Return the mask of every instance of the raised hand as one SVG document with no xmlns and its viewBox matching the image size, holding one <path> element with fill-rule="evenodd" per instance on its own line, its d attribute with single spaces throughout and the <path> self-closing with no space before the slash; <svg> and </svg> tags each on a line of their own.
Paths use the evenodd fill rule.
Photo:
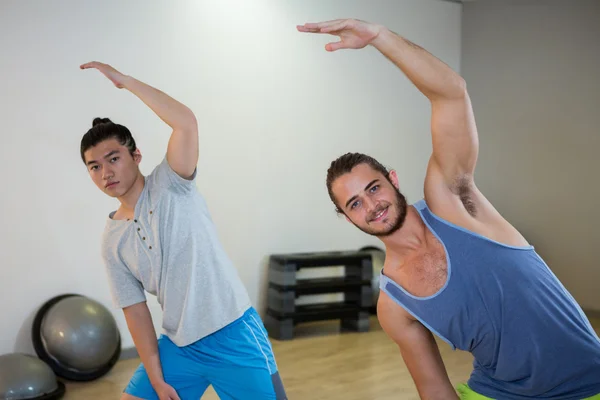
<svg viewBox="0 0 600 400">
<path fill-rule="evenodd" d="M 110 80 L 112 81 L 114 85 L 118 88 L 123 88 L 127 76 L 121 73 L 111 66 L 110 65 L 94 61 L 80 65 L 80 69 L 86 69 L 95 68 L 103 74 Z"/>
<path fill-rule="evenodd" d="M 335 51 L 341 49 L 360 49 L 370 44 L 379 34 L 382 28 L 381 26 L 363 21 L 354 19 L 339 19 L 335 20 L 316 23 L 308 23 L 297 26 L 298 31 L 310 33 L 324 33 L 339 36 L 341 41 L 328 43 L 324 48 L 328 51 Z"/>
</svg>

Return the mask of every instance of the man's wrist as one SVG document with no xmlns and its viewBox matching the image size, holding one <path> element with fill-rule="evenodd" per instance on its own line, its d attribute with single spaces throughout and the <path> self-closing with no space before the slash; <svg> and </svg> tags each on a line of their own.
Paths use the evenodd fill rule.
<svg viewBox="0 0 600 400">
<path fill-rule="evenodd" d="M 150 382 L 153 387 L 160 386 L 160 385 L 165 383 L 164 378 L 162 375 L 163 374 L 154 374 L 148 373 L 148 375 Z"/>
<path fill-rule="evenodd" d="M 122 75 L 120 82 L 123 88 L 128 89 L 130 89 L 135 83 L 135 78 L 131 77 L 133 76 L 126 75 Z"/>
<path fill-rule="evenodd" d="M 150 382 L 152 387 L 156 389 L 157 388 L 164 384 L 165 384 L 165 382 L 163 378 L 158 378 L 160 379 L 151 379 Z"/>
<path fill-rule="evenodd" d="M 377 30 L 377 33 L 375 37 L 368 43 L 374 47 L 379 49 L 381 45 L 387 42 L 389 42 L 390 37 L 395 34 L 386 27 L 382 25 L 375 25 L 375 29 Z"/>
</svg>

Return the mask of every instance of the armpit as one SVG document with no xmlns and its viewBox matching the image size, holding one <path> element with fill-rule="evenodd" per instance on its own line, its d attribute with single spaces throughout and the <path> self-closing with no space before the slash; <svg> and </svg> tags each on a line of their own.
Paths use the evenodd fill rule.
<svg viewBox="0 0 600 400">
<path fill-rule="evenodd" d="M 469 214 L 475 218 L 477 210 L 476 204 L 473 198 L 473 180 L 471 176 L 466 174 L 457 177 L 452 184 L 450 188 L 451 192 L 459 197 L 463 205 Z"/>
</svg>

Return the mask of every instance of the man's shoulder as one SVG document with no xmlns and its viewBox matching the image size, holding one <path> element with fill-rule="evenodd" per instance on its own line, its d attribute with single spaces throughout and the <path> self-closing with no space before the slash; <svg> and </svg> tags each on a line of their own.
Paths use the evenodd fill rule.
<svg viewBox="0 0 600 400">
<path fill-rule="evenodd" d="M 196 182 L 197 174 L 197 170 L 195 170 L 192 176 L 185 178 L 179 175 L 171 166 L 166 155 L 165 155 L 160 163 L 156 165 L 152 171 L 146 177 L 146 181 L 149 191 L 153 192 L 166 190 L 178 194 L 188 194 L 192 192 L 197 192 Z"/>
<path fill-rule="evenodd" d="M 422 198 L 412 204 L 413 207 L 418 210 L 421 211 L 427 208 L 428 208 L 425 198 Z"/>
<path fill-rule="evenodd" d="M 149 174 L 145 175 L 145 183 L 147 188 L 151 188 L 158 185 L 158 181 L 162 178 L 160 175 L 165 173 L 165 170 L 166 156 L 161 162 L 155 165 Z"/>
<path fill-rule="evenodd" d="M 111 251 L 113 249 L 117 249 L 120 245 L 124 238 L 127 227 L 126 221 L 112 220 L 109 215 L 106 223 L 101 235 L 101 245 L 103 252 Z"/>
</svg>

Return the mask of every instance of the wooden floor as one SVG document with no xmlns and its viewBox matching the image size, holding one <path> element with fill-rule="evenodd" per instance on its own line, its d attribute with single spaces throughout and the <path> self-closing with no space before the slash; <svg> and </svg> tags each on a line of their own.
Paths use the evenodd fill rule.
<svg viewBox="0 0 600 400">
<path fill-rule="evenodd" d="M 297 327 L 295 339 L 290 341 L 279 341 L 271 339 L 281 375 L 290 400 L 334 400 L 338 399 L 351 400 L 419 399 L 412 380 L 402 360 L 396 345 L 390 341 L 381 329 L 376 319 L 372 317 L 370 333 L 339 333 L 337 323 L 318 323 L 301 325 Z M 94 382 L 86 383 L 67 383 L 67 389 L 64 400 L 100 400 L 119 399 L 121 393 L 139 363 L 139 359 L 120 361 L 110 373 Z M 451 380 L 455 384 L 463 382 L 468 378 L 472 368 L 472 356 L 466 352 L 454 351 L 444 342 L 438 341 L 439 346 Z M 210 386 L 201 400 L 215 400 L 219 398 Z M 596 332 L 600 333 L 600 319 L 591 319 Z"/>
</svg>

